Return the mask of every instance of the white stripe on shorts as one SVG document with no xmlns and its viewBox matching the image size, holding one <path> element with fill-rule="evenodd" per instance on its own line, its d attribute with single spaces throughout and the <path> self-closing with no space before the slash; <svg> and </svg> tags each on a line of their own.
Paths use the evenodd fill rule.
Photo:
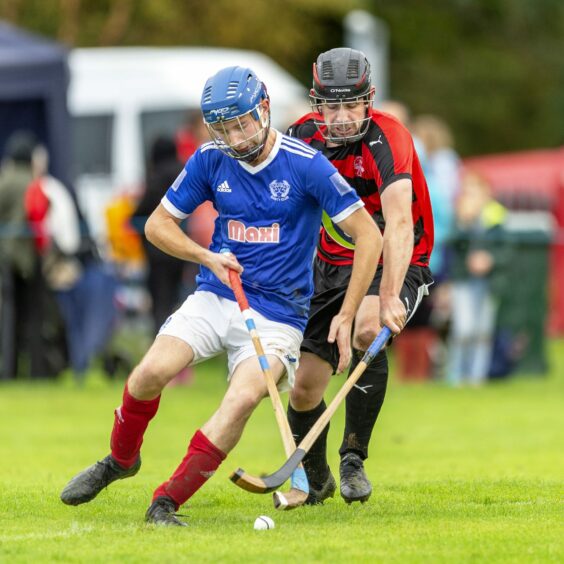
<svg viewBox="0 0 564 564">
<path fill-rule="evenodd" d="M 417 290 L 417 296 L 416 301 L 406 321 L 406 324 L 412 317 L 416 311 L 422 300 L 424 296 L 429 296 L 429 286 L 432 284 L 424 284 L 419 286 Z M 407 311 L 409 312 L 409 305 L 408 303 Z"/>
</svg>

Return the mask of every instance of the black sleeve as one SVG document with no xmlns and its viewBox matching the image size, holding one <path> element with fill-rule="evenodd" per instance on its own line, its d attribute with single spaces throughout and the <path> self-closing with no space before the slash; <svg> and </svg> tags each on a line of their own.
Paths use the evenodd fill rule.
<svg viewBox="0 0 564 564">
<path fill-rule="evenodd" d="M 316 132 L 317 128 L 312 120 L 307 121 L 302 123 L 295 123 L 288 128 L 286 132 L 286 135 L 303 140 L 307 142 L 312 139 Z"/>
</svg>

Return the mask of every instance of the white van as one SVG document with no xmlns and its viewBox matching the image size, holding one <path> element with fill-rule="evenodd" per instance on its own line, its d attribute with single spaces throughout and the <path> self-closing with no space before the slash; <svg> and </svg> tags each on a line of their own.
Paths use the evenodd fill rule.
<svg viewBox="0 0 564 564">
<path fill-rule="evenodd" d="M 74 123 L 74 172 L 75 186 L 80 204 L 94 235 L 99 241 L 104 239 L 104 209 L 111 198 L 120 192 L 137 193 L 141 188 L 144 176 L 146 154 L 154 136 L 163 133 L 173 135 L 185 121 L 187 111 L 198 109 L 202 90 L 207 79 L 223 67 L 234 65 L 251 67 L 266 85 L 272 101 L 272 118 L 274 126 L 283 130 L 297 117 L 307 111 L 307 89 L 267 56 L 255 52 L 231 49 L 207 48 L 92 48 L 72 50 L 69 61 L 71 78 L 69 93 L 69 109 Z"/>
</svg>

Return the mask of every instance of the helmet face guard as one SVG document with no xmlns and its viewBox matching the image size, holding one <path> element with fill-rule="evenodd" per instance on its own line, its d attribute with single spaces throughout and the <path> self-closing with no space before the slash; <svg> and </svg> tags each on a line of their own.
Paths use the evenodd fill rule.
<svg viewBox="0 0 564 564">
<path fill-rule="evenodd" d="M 371 77 L 370 64 L 362 52 L 348 48 L 336 48 L 321 54 L 313 66 L 313 87 L 310 93 L 310 103 L 313 111 L 322 115 L 324 120 L 315 122 L 321 135 L 328 141 L 337 144 L 345 144 L 355 142 L 364 136 L 370 124 L 370 110 L 372 106 L 374 95 L 374 90 L 371 84 Z M 358 108 L 359 104 L 364 105 L 364 114 L 361 118 L 349 121 L 337 120 L 327 123 L 324 116 L 330 113 L 343 113 L 343 110 Z"/>
<path fill-rule="evenodd" d="M 270 126 L 270 114 L 268 110 L 262 110 L 258 107 L 240 116 L 227 120 L 218 120 L 213 123 L 205 123 L 211 138 L 217 147 L 229 157 L 247 162 L 252 162 L 259 156 L 266 143 Z M 255 119 L 254 114 L 259 114 L 259 119 Z"/>
<path fill-rule="evenodd" d="M 269 99 L 266 88 L 251 69 L 239 67 L 229 67 L 219 72 L 208 80 L 203 90 L 201 105 L 205 123 L 211 138 L 218 148 L 229 157 L 251 163 L 260 155 L 266 143 L 270 127 L 270 108 L 262 102 Z"/>
<path fill-rule="evenodd" d="M 322 98 L 316 95 L 312 90 L 310 97 L 310 103 L 313 112 L 320 114 L 323 118 L 329 111 L 331 112 L 346 109 L 348 104 L 358 105 L 363 104 L 365 108 L 364 116 L 361 119 L 349 121 L 334 121 L 329 124 L 324 120 L 314 120 L 316 127 L 325 140 L 335 144 L 346 144 L 353 143 L 361 139 L 366 133 L 370 124 L 371 119 L 369 111 L 373 104 L 374 94 L 373 90 L 367 95 L 341 99 L 332 99 Z M 348 130 L 355 132 L 347 134 L 338 132 L 340 129 L 344 131 Z"/>
</svg>

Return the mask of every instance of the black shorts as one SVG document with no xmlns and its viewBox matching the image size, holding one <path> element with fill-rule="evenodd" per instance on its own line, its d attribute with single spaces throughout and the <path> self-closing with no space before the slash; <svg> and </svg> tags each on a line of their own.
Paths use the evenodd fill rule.
<svg viewBox="0 0 564 564">
<path fill-rule="evenodd" d="M 310 352 L 329 362 L 335 371 L 338 365 L 339 353 L 336 343 L 331 344 L 327 342 L 330 325 L 333 318 L 340 311 L 351 275 L 352 266 L 336 266 L 323 261 L 316 257 L 314 265 L 314 294 L 311 301 L 308 323 L 304 333 L 304 337 L 301 347 L 301 351 Z M 406 306 L 408 320 L 411 318 L 424 296 L 428 294 L 428 288 L 433 282 L 430 270 L 425 267 L 410 265 L 406 274 L 403 286 L 400 292 L 400 298 Z M 373 281 L 367 291 L 367 295 L 379 295 L 383 267 L 379 265 Z"/>
</svg>

